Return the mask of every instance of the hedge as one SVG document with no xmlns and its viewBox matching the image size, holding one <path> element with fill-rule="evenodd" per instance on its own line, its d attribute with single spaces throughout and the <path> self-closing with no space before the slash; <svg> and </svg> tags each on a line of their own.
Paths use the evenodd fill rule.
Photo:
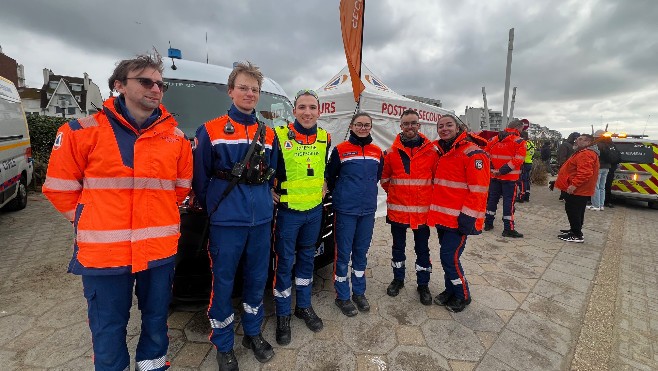
<svg viewBox="0 0 658 371">
<path fill-rule="evenodd" d="M 34 185 L 35 189 L 39 189 L 38 185 L 42 185 L 44 181 L 50 155 L 57 131 L 59 127 L 71 118 L 67 118 L 46 116 L 37 116 L 31 115 L 27 117 L 33 160 L 34 158 Z"/>
</svg>

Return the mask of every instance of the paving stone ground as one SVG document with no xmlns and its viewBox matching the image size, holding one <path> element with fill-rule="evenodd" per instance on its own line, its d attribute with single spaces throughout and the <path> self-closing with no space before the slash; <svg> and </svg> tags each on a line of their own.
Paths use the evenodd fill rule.
<svg viewBox="0 0 658 371">
<path fill-rule="evenodd" d="M 570 244 L 557 239 L 558 230 L 568 226 L 562 203 L 557 201 L 557 194 L 535 186 L 531 203 L 517 204 L 516 225 L 525 238 L 516 240 L 501 237 L 502 221 L 497 220 L 493 231 L 469 238 L 462 261 L 474 300 L 464 312 L 454 314 L 437 305 L 424 306 L 419 303 L 415 285 L 415 272 L 408 270 L 405 285 L 398 297 L 388 297 L 385 292 L 392 275 L 390 264 L 391 234 L 383 219 L 377 220 L 369 256 L 367 294 L 373 308 L 352 318 L 344 317 L 333 304 L 334 294 L 330 267 L 319 269 L 314 280 L 313 305 L 326 324 L 321 332 L 311 333 L 297 317 L 292 320 L 293 341 L 285 347 L 276 346 L 274 339 L 275 320 L 271 294 L 266 294 L 266 316 L 262 333 L 275 347 L 276 356 L 268 364 L 259 364 L 241 344 L 242 329 L 236 325 L 236 354 L 242 370 L 562 370 L 572 368 L 576 346 L 589 340 L 581 331 L 587 318 L 591 296 L 611 231 L 621 231 L 617 277 L 609 343 L 611 351 L 609 369 L 647 370 L 658 369 L 658 249 L 654 246 L 658 238 L 658 211 L 633 203 L 600 212 L 587 211 L 584 244 Z M 16 213 L 0 213 L 0 370 L 88 370 L 93 368 L 90 335 L 86 320 L 86 308 L 79 277 L 65 273 L 71 252 L 72 231 L 69 223 L 57 214 L 41 194 L 30 194 L 28 208 Z M 168 356 L 172 363 L 172 370 L 216 370 L 215 351 L 208 340 L 209 325 L 202 305 L 172 308 L 169 319 L 171 341 Z M 434 265 L 430 286 L 433 296 L 442 291 L 442 272 L 438 256 L 438 241 L 433 230 L 431 242 Z M 134 304 L 128 329 L 128 346 L 133 355 L 139 334 L 138 310 Z M 412 235 L 408 234 L 407 266 L 413 266 Z"/>
</svg>

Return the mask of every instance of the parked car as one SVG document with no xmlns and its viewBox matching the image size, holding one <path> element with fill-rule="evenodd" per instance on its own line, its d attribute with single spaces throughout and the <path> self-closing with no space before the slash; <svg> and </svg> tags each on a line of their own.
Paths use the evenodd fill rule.
<svg viewBox="0 0 658 371">
<path fill-rule="evenodd" d="M 658 209 L 658 141 L 639 138 L 633 138 L 629 136 L 625 138 L 614 138 L 613 143 L 620 153 L 622 162 L 617 167 L 612 185 L 611 191 L 613 198 L 620 199 L 631 199 L 649 202 L 647 205 L 653 209 Z"/>
<path fill-rule="evenodd" d="M 176 52 L 170 53 L 171 64 L 167 63 L 163 76 L 169 87 L 163 99 L 163 103 L 176 119 L 180 128 L 192 141 L 198 127 L 211 119 L 226 114 L 232 102 L 228 95 L 227 82 L 231 68 L 179 59 Z M 208 255 L 208 230 L 206 213 L 197 207 L 192 194 L 180 208 L 181 218 L 181 228 L 173 290 L 175 301 L 205 300 L 209 298 L 211 287 L 210 259 Z M 266 77 L 262 84 L 259 102 L 256 108 L 258 119 L 272 127 L 285 124 L 294 120 L 292 113 L 292 105 L 282 87 L 273 80 Z M 323 226 L 316 245 L 316 269 L 324 266 L 333 261 L 334 252 L 333 231 L 333 212 L 329 196 L 324 207 Z M 273 278 L 273 252 L 270 261 L 270 278 Z M 239 292 L 241 288 L 236 286 L 234 292 Z M 241 280 L 236 280 L 236 285 L 241 284 Z"/>
<path fill-rule="evenodd" d="M 31 147 L 28 126 L 18 91 L 11 81 L 0 76 L 0 209 L 4 211 L 15 211 L 23 209 L 27 206 L 27 188 L 32 181 L 33 165 Z"/>
</svg>

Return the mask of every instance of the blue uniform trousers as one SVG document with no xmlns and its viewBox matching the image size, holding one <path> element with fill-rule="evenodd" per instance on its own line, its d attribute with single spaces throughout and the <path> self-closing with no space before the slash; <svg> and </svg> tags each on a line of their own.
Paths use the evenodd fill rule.
<svg viewBox="0 0 658 371">
<path fill-rule="evenodd" d="M 444 273 L 446 291 L 463 300 L 470 298 L 470 292 L 460 260 L 460 257 L 465 247 L 467 236 L 458 232 L 437 228 L 440 247 L 440 258 Z"/>
<path fill-rule="evenodd" d="M 429 249 L 430 228 L 424 225 L 412 230 L 414 237 L 414 248 L 416 255 L 415 267 L 417 278 L 417 283 L 419 286 L 428 285 L 432 268 Z M 406 245 L 406 232 L 408 227 L 402 224 L 391 223 L 391 231 L 393 239 L 392 254 L 392 259 L 391 264 L 393 268 L 394 279 L 404 282 L 405 276 L 405 265 L 406 257 L 405 253 Z"/>
<path fill-rule="evenodd" d="M 268 274 L 270 251 L 270 242 L 271 222 L 253 226 L 223 226 L 211 225 L 209 249 L 211 259 L 213 279 L 212 295 L 208 312 L 211 328 L 210 340 L 219 352 L 227 352 L 233 349 L 234 339 L 234 333 L 233 329 L 234 315 L 231 299 L 237 267 L 243 254 L 245 255 L 243 265 L 244 276 L 237 279 L 243 279 L 243 292 L 242 297 L 243 309 L 242 324 L 245 335 L 253 336 L 260 333 L 264 314 L 263 303 L 263 296 Z"/>
<path fill-rule="evenodd" d="M 320 232 L 322 215 L 322 204 L 312 209 L 305 211 L 298 211 L 280 207 L 277 212 L 275 231 L 275 250 L 276 254 L 275 277 L 273 293 L 275 301 L 277 316 L 288 316 L 291 312 L 292 272 L 294 263 L 296 295 L 296 306 L 300 308 L 307 308 L 311 306 L 311 296 L 314 266 L 315 246 Z"/>
<path fill-rule="evenodd" d="M 342 300 L 346 300 L 350 299 L 350 289 L 347 280 L 349 262 L 351 255 L 352 266 L 351 281 L 353 295 L 365 295 L 366 287 L 365 269 L 367 265 L 367 253 L 371 242 L 375 219 L 375 213 L 360 216 L 345 214 L 335 211 L 335 227 L 334 231 L 336 240 L 336 244 L 334 270 L 334 284 L 338 299 Z"/>
<path fill-rule="evenodd" d="M 503 221 L 505 230 L 514 230 L 514 210 L 516 195 L 516 181 L 509 181 L 492 178 L 490 183 L 487 204 L 485 219 L 485 225 L 493 225 L 500 197 L 502 196 L 503 200 Z"/>
<path fill-rule="evenodd" d="M 130 360 L 126 342 L 127 328 L 133 296 L 133 285 L 138 299 L 138 307 L 141 313 L 141 332 L 136 351 L 136 366 L 138 370 L 167 370 L 166 356 L 169 343 L 167 323 L 168 310 L 171 299 L 175 262 L 167 264 L 133 274 L 129 273 L 116 275 L 82 275 L 83 290 L 88 306 L 88 320 L 91 331 L 94 355 L 94 365 L 96 370 L 123 370 L 129 368 Z"/>
<path fill-rule="evenodd" d="M 522 166 L 522 171 L 519 179 L 517 182 L 517 198 L 525 201 L 529 201 L 531 180 L 530 175 L 532 168 L 532 163 L 524 163 Z"/>
</svg>

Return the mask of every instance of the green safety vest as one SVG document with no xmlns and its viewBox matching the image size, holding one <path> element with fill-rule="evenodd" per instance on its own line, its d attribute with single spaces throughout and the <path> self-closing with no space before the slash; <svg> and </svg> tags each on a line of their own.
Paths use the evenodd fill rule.
<svg viewBox="0 0 658 371">
<path fill-rule="evenodd" d="M 286 179 L 277 186 L 282 192 L 279 200 L 291 209 L 301 211 L 309 210 L 322 203 L 322 192 L 326 162 L 326 154 L 328 142 L 328 135 L 326 131 L 318 127 L 315 142 L 307 145 L 299 143 L 295 140 L 288 137 L 288 132 L 294 129 L 285 126 L 274 128 L 280 144 L 285 165 Z"/>
<path fill-rule="evenodd" d="M 536 147 L 534 143 L 532 141 L 528 140 L 526 142 L 526 155 L 524 161 L 526 163 L 532 163 L 535 152 Z"/>
</svg>

